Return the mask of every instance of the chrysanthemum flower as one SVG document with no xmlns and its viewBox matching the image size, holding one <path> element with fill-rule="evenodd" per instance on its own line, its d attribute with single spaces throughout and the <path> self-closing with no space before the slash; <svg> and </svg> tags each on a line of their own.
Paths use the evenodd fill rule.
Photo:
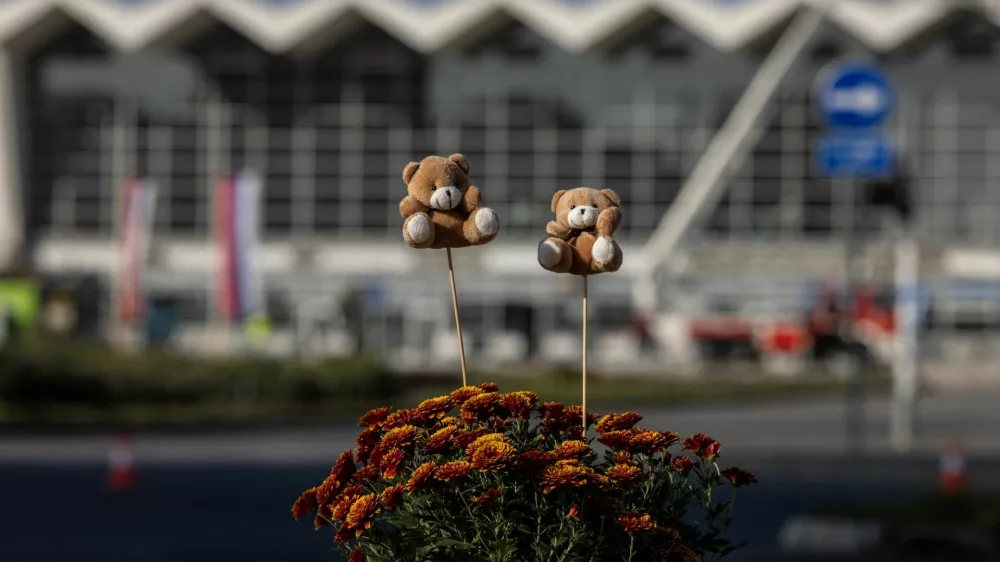
<svg viewBox="0 0 1000 562">
<path fill-rule="evenodd" d="M 370 448 L 377 444 L 380 438 L 377 430 L 369 428 L 360 432 L 355 441 L 358 446 Z"/>
<path fill-rule="evenodd" d="M 669 436 L 657 431 L 632 429 L 629 440 L 628 447 L 631 452 L 651 455 L 665 450 L 670 442 Z"/>
<path fill-rule="evenodd" d="M 512 416 L 517 417 L 523 420 L 528 420 L 538 399 L 535 393 L 528 391 L 520 391 L 506 394 L 500 396 L 500 405 L 509 412 Z"/>
<path fill-rule="evenodd" d="M 496 392 L 500 389 L 497 384 L 492 382 L 486 382 L 475 385 L 486 392 Z"/>
<path fill-rule="evenodd" d="M 381 503 L 377 494 L 367 494 L 358 498 L 352 505 L 347 515 L 346 522 L 351 528 L 355 529 L 356 537 L 360 537 L 364 530 L 370 528 L 374 517 L 380 510 Z"/>
<path fill-rule="evenodd" d="M 398 474 L 399 468 L 405 457 L 405 452 L 400 449 L 392 449 L 387 453 L 386 453 L 381 462 L 381 469 L 382 477 L 387 480 L 393 480 Z"/>
<path fill-rule="evenodd" d="M 619 464 L 607 469 L 606 476 L 616 484 L 620 484 L 634 481 L 638 479 L 642 476 L 642 471 L 638 466 L 627 464 Z"/>
<path fill-rule="evenodd" d="M 428 454 L 439 454 L 444 453 L 450 450 L 454 447 L 454 436 L 460 431 L 458 427 L 454 426 L 446 426 L 430 435 L 426 440 L 422 446 L 423 451 Z"/>
<path fill-rule="evenodd" d="M 499 488 L 494 487 L 489 489 L 483 494 L 474 498 L 473 502 L 483 505 L 493 505 L 498 498 L 501 492 Z"/>
<path fill-rule="evenodd" d="M 581 459 L 593 453 L 592 449 L 585 442 L 577 440 L 565 441 L 555 448 L 553 452 L 557 458 L 561 460 L 574 459 Z"/>
<path fill-rule="evenodd" d="M 676 456 L 671 461 L 671 465 L 674 470 L 686 476 L 690 473 L 694 466 L 692 459 L 686 456 Z"/>
<path fill-rule="evenodd" d="M 457 426 L 461 424 L 460 420 L 452 416 L 447 416 L 440 419 L 437 424 L 438 428 L 442 428 L 452 426 Z"/>
<path fill-rule="evenodd" d="M 344 450 L 331 470 L 331 476 L 334 476 L 342 484 L 346 483 L 357 470 L 357 466 L 350 450 Z"/>
<path fill-rule="evenodd" d="M 541 475 L 540 481 L 543 487 L 543 493 L 547 494 L 556 489 L 568 487 L 580 487 L 586 485 L 594 472 L 591 468 L 586 466 L 578 460 L 561 460 L 544 469 Z"/>
<path fill-rule="evenodd" d="M 473 450 L 473 454 L 470 458 L 472 466 L 481 471 L 488 472 L 496 472 L 504 469 L 512 465 L 516 458 L 517 452 L 515 448 L 510 444 L 504 441 L 491 441 L 482 444 L 474 448 L 470 446 Z"/>
<path fill-rule="evenodd" d="M 600 419 L 595 428 L 600 433 L 605 433 L 609 431 L 632 429 L 637 423 L 643 419 L 643 416 L 635 412 L 628 411 L 622 414 L 609 414 Z"/>
<path fill-rule="evenodd" d="M 384 490 L 380 496 L 380 500 L 389 512 L 394 511 L 401 503 L 403 498 L 404 486 L 401 482 Z"/>
<path fill-rule="evenodd" d="M 568 512 L 568 516 L 575 519 L 579 519 L 579 507 L 577 504 L 573 504 L 569 509 Z"/>
<path fill-rule="evenodd" d="M 438 419 L 444 417 L 446 413 L 455 407 L 458 403 L 450 396 L 440 396 L 425 400 L 417 406 L 416 411 L 419 415 L 428 419 Z"/>
<path fill-rule="evenodd" d="M 455 390 L 451 393 L 451 397 L 460 403 L 465 401 L 474 396 L 484 393 L 485 391 L 477 386 L 465 386 Z"/>
<path fill-rule="evenodd" d="M 459 448 L 464 449 L 468 447 L 472 443 L 488 431 L 484 428 L 478 428 L 473 430 L 461 430 L 456 433 L 454 439 L 455 443 Z"/>
<path fill-rule="evenodd" d="M 606 432 L 600 435 L 597 440 L 602 444 L 613 449 L 623 449 L 629 446 L 631 442 L 633 430 L 629 429 L 627 430 L 614 430 Z"/>
<path fill-rule="evenodd" d="M 304 516 L 315 512 L 318 506 L 317 499 L 317 492 L 318 488 L 314 487 L 302 493 L 293 505 L 291 509 L 292 515 L 296 521 L 300 519 Z"/>
<path fill-rule="evenodd" d="M 735 467 L 729 467 L 721 471 L 722 476 L 730 480 L 730 481 L 735 487 L 739 487 L 757 483 L 757 480 L 754 474 Z"/>
<path fill-rule="evenodd" d="M 387 407 L 382 407 L 371 410 L 362 416 L 359 420 L 358 425 L 364 427 L 371 429 L 375 429 L 382 425 L 388 418 L 391 412 L 391 408 Z"/>
<path fill-rule="evenodd" d="M 640 515 L 636 513 L 630 513 L 618 517 L 617 521 L 624 531 L 629 534 L 652 531 L 656 526 L 649 514 Z"/>
<path fill-rule="evenodd" d="M 625 464 L 629 463 L 633 461 L 633 457 L 631 453 L 623 450 L 618 452 L 612 457 L 616 464 Z"/>
<path fill-rule="evenodd" d="M 364 562 L 365 558 L 365 550 L 363 546 L 358 546 L 351 551 L 348 557 L 347 562 Z"/>
<path fill-rule="evenodd" d="M 382 425 L 382 429 L 389 430 L 409 425 L 419 425 L 428 419 L 419 412 L 415 410 L 399 410 L 391 413 Z"/>
<path fill-rule="evenodd" d="M 718 455 L 721 445 L 716 446 L 717 442 L 705 433 L 697 433 L 687 438 L 683 444 L 683 449 L 704 457 L 711 461 Z M 712 455 L 711 459 L 708 455 Z"/>
<path fill-rule="evenodd" d="M 544 451 L 533 449 L 521 454 L 518 459 L 518 466 L 523 470 L 530 472 L 537 472 L 548 466 L 556 460 L 554 452 L 548 451 Z"/>
<path fill-rule="evenodd" d="M 478 448 L 488 443 L 499 442 L 510 443 L 509 439 L 502 433 L 488 433 L 490 434 L 485 434 L 478 437 L 468 445 L 466 446 L 465 451 L 466 456 L 471 457 Z"/>
<path fill-rule="evenodd" d="M 571 427 L 575 426 L 582 427 L 583 414 L 583 410 L 581 406 L 578 405 L 565 408 L 563 415 L 565 422 Z M 587 411 L 586 415 L 588 427 L 596 422 L 599 416 L 591 411 Z"/>
<path fill-rule="evenodd" d="M 329 526 L 331 524 L 327 520 L 317 513 L 317 514 L 314 518 L 314 530 L 318 530 L 325 526 Z"/>
<path fill-rule="evenodd" d="M 462 420 L 468 423 L 477 420 L 486 420 L 493 412 L 494 408 L 498 401 L 499 395 L 495 392 L 487 392 L 474 396 L 468 399 L 462 404 L 461 409 Z"/>
<path fill-rule="evenodd" d="M 356 536 L 355 535 L 354 531 L 347 523 L 343 523 L 339 528 L 335 535 L 334 539 L 338 544 L 344 544 Z"/>
<path fill-rule="evenodd" d="M 428 461 L 416 468 L 407 482 L 405 487 L 410 495 L 427 487 L 430 480 L 434 475 L 437 468 L 437 463 L 433 461 Z"/>
<path fill-rule="evenodd" d="M 356 485 L 342 491 L 340 496 L 333 501 L 329 508 L 331 515 L 334 520 L 341 521 L 346 520 L 351 507 L 356 500 L 360 497 L 362 489 Z"/>
<path fill-rule="evenodd" d="M 614 491 L 618 490 L 618 485 L 607 476 L 595 473 L 591 478 L 593 482 L 597 485 L 600 490 L 607 492 Z"/>
<path fill-rule="evenodd" d="M 366 482 L 375 480 L 380 476 L 380 469 L 379 465 L 373 464 L 369 464 L 357 472 L 355 476 L 357 480 Z"/>
<path fill-rule="evenodd" d="M 435 470 L 434 478 L 443 482 L 450 483 L 467 477 L 472 467 L 470 463 L 466 461 L 453 461 L 442 465 Z"/>
<path fill-rule="evenodd" d="M 380 446 L 386 449 L 399 448 L 404 448 L 413 445 L 419 434 L 419 429 L 411 425 L 405 425 L 391 430 L 384 435 L 380 442 Z"/>
</svg>

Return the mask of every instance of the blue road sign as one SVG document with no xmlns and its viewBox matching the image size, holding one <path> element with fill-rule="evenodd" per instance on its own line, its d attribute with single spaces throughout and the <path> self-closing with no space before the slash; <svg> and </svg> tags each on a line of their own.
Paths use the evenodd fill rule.
<svg viewBox="0 0 1000 562">
<path fill-rule="evenodd" d="M 895 169 L 894 152 L 891 141 L 880 133 L 844 133 L 830 133 L 820 138 L 816 151 L 818 172 L 824 176 L 850 178 L 881 178 L 891 176 Z"/>
<path fill-rule="evenodd" d="M 853 61 L 841 61 L 835 63 L 819 75 L 816 87 L 817 102 L 823 119 L 829 127 L 857 129 L 878 127 L 885 121 L 892 109 L 894 94 L 888 78 L 882 69 L 872 63 Z"/>
</svg>

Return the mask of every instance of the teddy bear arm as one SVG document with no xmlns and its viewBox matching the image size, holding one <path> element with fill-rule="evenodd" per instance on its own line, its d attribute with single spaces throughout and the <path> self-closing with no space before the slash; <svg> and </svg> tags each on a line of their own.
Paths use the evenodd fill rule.
<svg viewBox="0 0 1000 562">
<path fill-rule="evenodd" d="M 413 197 L 408 195 L 408 196 L 402 199 L 399 206 L 400 214 L 405 218 L 421 212 L 428 212 L 429 208 L 421 203 Z"/>
<path fill-rule="evenodd" d="M 481 207 L 482 201 L 481 194 L 477 187 L 471 185 L 466 192 L 462 202 L 463 210 L 466 213 L 470 214 L 472 213 Z"/>
<path fill-rule="evenodd" d="M 546 230 L 547 234 L 558 239 L 567 240 L 574 234 L 572 229 L 556 221 L 550 221 L 547 225 Z"/>
<path fill-rule="evenodd" d="M 617 229 L 621 221 L 621 214 L 618 208 L 613 207 L 604 210 L 599 214 L 596 226 L 596 231 L 598 235 L 609 236 L 613 234 Z"/>
</svg>

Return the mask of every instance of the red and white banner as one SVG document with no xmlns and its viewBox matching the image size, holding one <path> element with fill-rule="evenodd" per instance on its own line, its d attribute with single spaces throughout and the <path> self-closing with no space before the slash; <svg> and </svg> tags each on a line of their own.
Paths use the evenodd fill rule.
<svg viewBox="0 0 1000 562">
<path fill-rule="evenodd" d="M 139 320 L 144 313 L 144 290 L 143 277 L 153 232 L 157 188 L 152 182 L 134 179 L 127 182 L 124 187 L 122 197 L 122 213 L 119 230 L 118 312 L 122 321 L 129 325 Z"/>
</svg>

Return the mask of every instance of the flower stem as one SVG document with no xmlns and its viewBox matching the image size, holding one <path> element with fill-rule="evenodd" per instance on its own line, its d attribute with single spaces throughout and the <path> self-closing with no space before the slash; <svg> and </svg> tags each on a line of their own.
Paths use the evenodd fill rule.
<svg viewBox="0 0 1000 562">
<path fill-rule="evenodd" d="M 635 537 L 633 534 L 630 539 L 629 550 L 628 562 L 631 562 L 635 553 L 634 554 L 634 549 Z"/>
</svg>

